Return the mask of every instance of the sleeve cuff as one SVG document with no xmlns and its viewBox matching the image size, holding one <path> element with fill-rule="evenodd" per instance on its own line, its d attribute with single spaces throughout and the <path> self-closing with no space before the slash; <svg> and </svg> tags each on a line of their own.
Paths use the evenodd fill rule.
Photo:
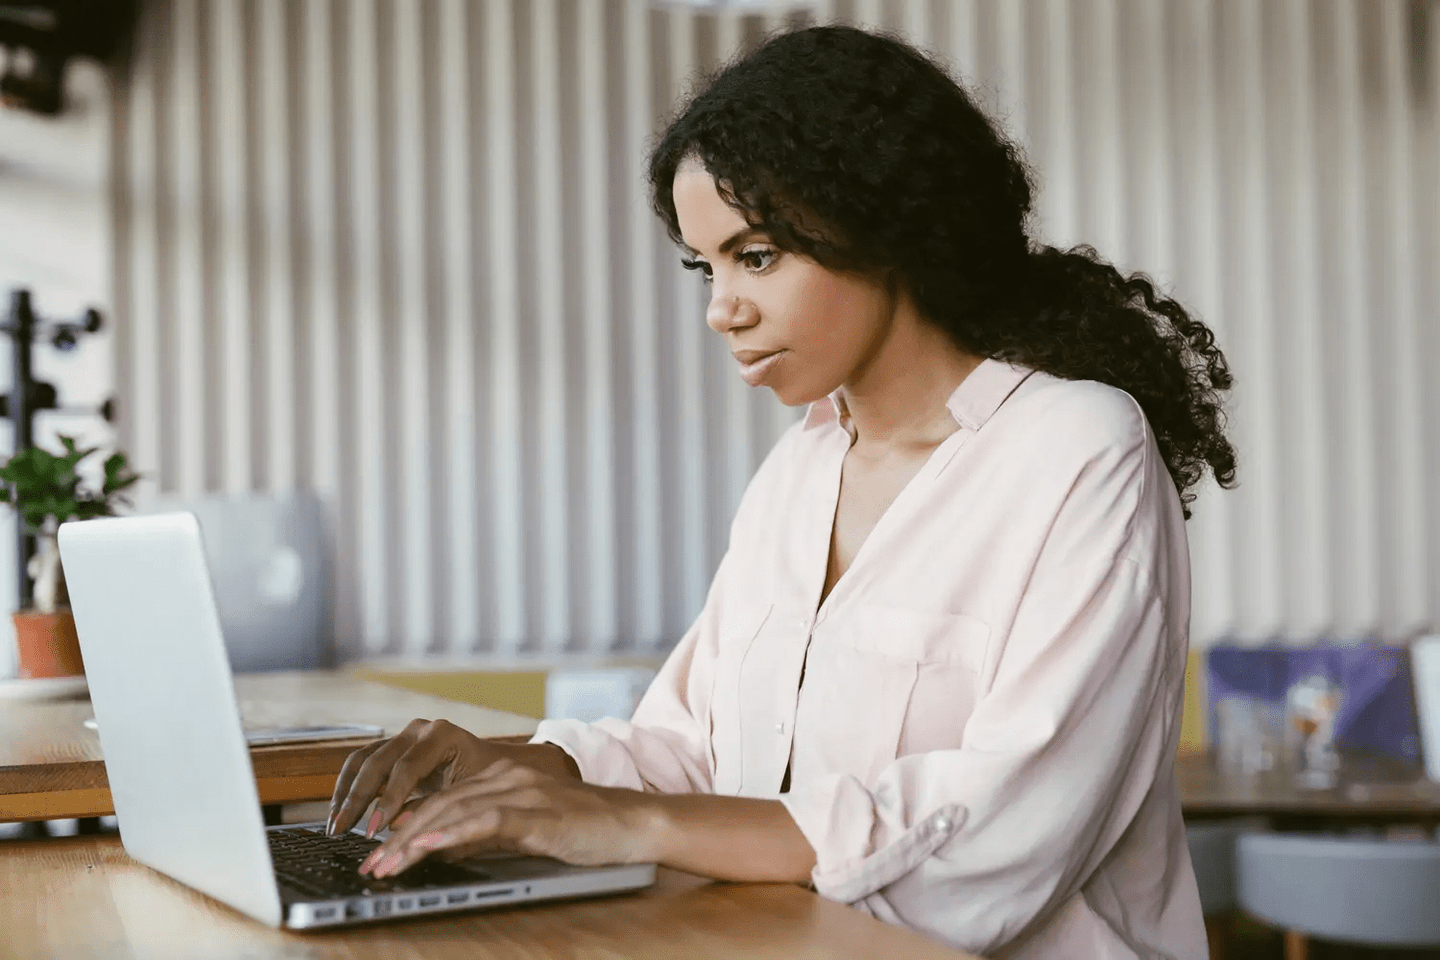
<svg viewBox="0 0 1440 960">
<path fill-rule="evenodd" d="M 583 781 L 597 785 L 642 790 L 644 786 L 638 770 L 629 752 L 621 742 L 602 728 L 601 724 L 592 724 L 574 720 L 542 720 L 530 742 L 554 744 L 566 752 L 577 764 Z"/>
<path fill-rule="evenodd" d="M 853 776 L 832 775 L 779 798 L 817 855 L 811 879 L 817 892 L 828 899 L 852 904 L 886 887 L 918 867 L 961 829 L 968 813 L 963 806 L 946 804 L 909 823 L 900 809 L 881 810 L 882 803 Z"/>
</svg>

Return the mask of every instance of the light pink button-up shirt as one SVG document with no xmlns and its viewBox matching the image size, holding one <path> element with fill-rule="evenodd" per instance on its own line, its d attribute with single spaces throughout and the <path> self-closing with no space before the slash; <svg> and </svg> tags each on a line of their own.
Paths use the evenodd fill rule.
<svg viewBox="0 0 1440 960">
<path fill-rule="evenodd" d="M 819 610 L 844 457 L 852 441 L 838 402 L 820 401 L 781 439 L 748 487 L 703 611 L 668 659 L 630 721 L 544 721 L 535 738 L 565 748 L 589 782 L 664 792 L 704 792 L 780 799 L 817 853 L 813 882 L 820 894 L 996 959 L 1205 958 L 1207 950 L 1197 888 L 1187 851 L 1174 774 L 1189 619 L 1188 551 L 1179 499 L 1140 407 L 1124 392 L 1095 382 L 1073 382 L 987 359 L 947 401 L 959 429 L 944 441 L 886 511 Z"/>
</svg>

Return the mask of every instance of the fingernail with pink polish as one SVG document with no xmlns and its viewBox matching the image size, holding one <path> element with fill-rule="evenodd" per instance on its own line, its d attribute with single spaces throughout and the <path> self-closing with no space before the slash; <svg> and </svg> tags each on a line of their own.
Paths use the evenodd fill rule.
<svg viewBox="0 0 1440 960">
<path fill-rule="evenodd" d="M 367 838 L 372 838 L 379 829 L 383 821 L 382 811 L 376 810 L 372 815 L 368 823 L 366 834 Z"/>
</svg>

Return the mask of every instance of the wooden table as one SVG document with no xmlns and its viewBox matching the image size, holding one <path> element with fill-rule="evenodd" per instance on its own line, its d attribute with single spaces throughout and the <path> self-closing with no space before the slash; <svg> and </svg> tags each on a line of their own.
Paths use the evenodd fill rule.
<svg viewBox="0 0 1440 960">
<path fill-rule="evenodd" d="M 721 884 L 664 869 L 656 886 L 638 894 L 512 908 L 311 934 L 274 931 L 129 859 L 116 836 L 0 841 L 0 957 L 83 957 L 332 958 L 485 958 L 594 957 L 781 958 L 904 957 L 922 960 L 969 957 L 792 885 Z M 98 740 L 82 723 L 91 712 L 88 700 L 0 705 L 0 821 L 106 815 L 112 811 Z M 239 677 L 236 685 L 246 722 L 257 727 L 367 721 L 394 733 L 416 716 L 448 719 L 481 736 L 516 737 L 532 734 L 535 720 L 328 673 L 294 673 Z M 343 758 L 361 741 L 254 748 L 252 752 L 262 804 L 327 800 Z"/>
<path fill-rule="evenodd" d="M 0 703 L 0 822 L 101 816 L 114 813 L 97 735 L 83 724 L 94 713 L 88 698 L 61 701 Z M 356 722 L 376 724 L 392 735 L 414 718 L 447 719 L 482 737 L 529 736 L 537 725 L 533 719 L 389 687 L 333 673 L 301 672 L 239 676 L 235 684 L 245 722 L 258 728 Z M 329 799 L 342 762 L 363 740 L 257 747 L 251 751 L 261 802 L 266 805 Z"/>
<path fill-rule="evenodd" d="M 1440 822 L 1440 785 L 1425 779 L 1422 769 L 1382 758 L 1346 754 L 1338 788 L 1310 792 L 1296 788 L 1283 773 L 1238 777 L 1221 774 L 1210 754 L 1185 754 L 1176 762 L 1183 812 L 1190 819 L 1259 815 L 1425 824 Z M 97 735 L 82 724 L 93 712 L 88 698 L 56 701 L 0 703 L 0 822 L 99 816 L 113 813 Z M 394 734 L 414 717 L 445 718 L 483 737 L 526 737 L 536 728 L 534 719 L 376 684 L 331 671 L 243 675 L 235 682 L 246 722 L 258 727 L 354 722 L 373 723 Z M 258 747 L 252 753 L 262 804 L 328 800 L 343 759 L 364 740 Z"/>
<path fill-rule="evenodd" d="M 272 930 L 129 859 L 113 836 L 75 838 L 0 842 L 0 957 L 206 958 L 212 960 L 407 958 L 486 960 L 493 958 L 743 958 L 906 958 L 910 960 L 963 960 L 968 956 L 791 885 L 715 883 L 664 869 L 656 886 L 640 893 L 581 901 L 558 902 L 308 934 Z"/>
<path fill-rule="evenodd" d="M 1248 776 L 1221 773 L 1211 754 L 1189 754 L 1177 758 L 1177 775 L 1183 813 L 1187 821 L 1259 815 L 1273 819 L 1276 826 L 1295 829 L 1328 825 L 1412 825 L 1433 830 L 1440 825 L 1440 785 L 1427 779 L 1422 768 L 1379 756 L 1360 754 L 1343 754 L 1337 786 L 1328 790 L 1300 789 L 1288 772 L 1274 771 Z"/>
</svg>

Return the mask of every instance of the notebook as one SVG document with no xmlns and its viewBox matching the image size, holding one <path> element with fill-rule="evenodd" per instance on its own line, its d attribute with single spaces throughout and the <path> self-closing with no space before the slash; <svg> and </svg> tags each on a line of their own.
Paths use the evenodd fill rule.
<svg viewBox="0 0 1440 960">
<path fill-rule="evenodd" d="M 198 524 L 189 513 L 70 522 L 59 527 L 59 542 L 117 820 L 129 856 L 268 925 L 307 929 L 555 898 L 596 895 L 641 888 L 654 882 L 654 864 L 578 868 L 545 858 L 504 854 L 456 864 L 428 860 L 396 877 L 381 881 L 361 876 L 355 868 L 376 842 L 355 831 L 339 837 L 325 837 L 323 824 L 265 827 Z"/>
</svg>

